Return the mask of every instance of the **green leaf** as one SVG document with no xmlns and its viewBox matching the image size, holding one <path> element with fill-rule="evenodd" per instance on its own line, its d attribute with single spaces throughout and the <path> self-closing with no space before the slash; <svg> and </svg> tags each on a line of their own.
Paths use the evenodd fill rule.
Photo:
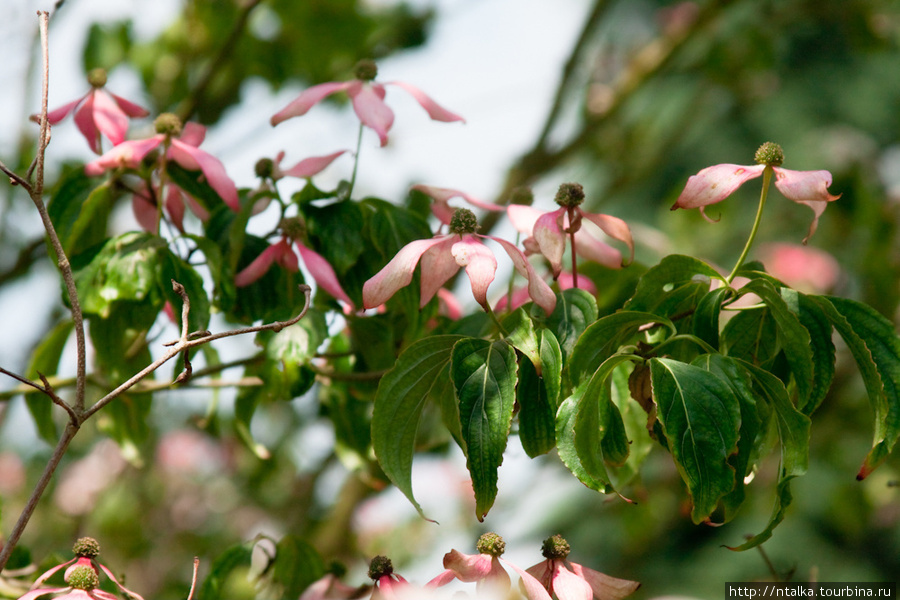
<svg viewBox="0 0 900 600">
<path fill-rule="evenodd" d="M 26 377 L 35 380 L 41 375 L 50 376 L 56 374 L 63 349 L 74 328 L 73 322 L 67 320 L 59 323 L 43 338 L 36 348 L 29 361 L 26 371 Z M 49 443 L 54 444 L 58 441 L 58 433 L 56 425 L 53 419 L 53 404 L 47 396 L 38 392 L 29 392 L 24 395 L 26 404 L 34 420 L 39 436 Z"/>
<path fill-rule="evenodd" d="M 579 412 L 579 406 L 586 383 L 574 389 L 572 394 L 561 403 L 556 415 L 556 436 L 558 452 L 561 460 L 579 481 L 589 488 L 604 493 L 609 493 L 613 491 L 609 478 L 605 473 L 598 478 L 591 473 L 597 471 L 594 464 L 589 469 L 583 464 L 576 446 L 575 425 Z"/>
<path fill-rule="evenodd" d="M 497 493 L 497 474 L 508 439 L 515 400 L 515 389 L 517 370 L 515 349 L 504 341 L 491 342 L 479 339 L 469 338 L 457 342 L 453 347 L 450 373 L 456 389 L 459 402 L 461 432 L 476 500 L 476 515 L 481 522 L 493 504 Z"/>
<path fill-rule="evenodd" d="M 107 223 L 112 202 L 112 196 L 109 182 L 96 187 L 96 179 L 86 176 L 82 167 L 67 171 L 59 181 L 47 207 L 48 213 L 66 253 L 70 258 L 80 253 L 85 249 L 100 242 L 105 238 Z"/>
<path fill-rule="evenodd" d="M 730 287 L 724 286 L 706 293 L 700 300 L 694 313 L 692 321 L 694 335 L 701 339 L 714 348 L 719 348 L 720 317 L 722 309 L 722 304 L 733 291 Z"/>
<path fill-rule="evenodd" d="M 722 351 L 730 357 L 742 359 L 766 368 L 772 366 L 780 348 L 778 342 L 777 325 L 770 311 L 766 307 L 762 306 L 739 311 L 730 319 L 723 330 L 720 342 Z"/>
<path fill-rule="evenodd" d="M 579 338 L 572 351 L 568 362 L 569 376 L 574 384 L 580 383 L 592 375 L 601 364 L 616 353 L 620 347 L 631 341 L 640 333 L 641 327 L 650 324 L 665 325 L 673 335 L 676 331 L 675 325 L 666 318 L 643 312 L 621 311 L 601 318 L 589 326 Z"/>
<path fill-rule="evenodd" d="M 699 367 L 664 358 L 653 358 L 650 362 L 653 393 L 658 409 L 658 417 L 677 468 L 687 486 L 693 500 L 692 519 L 698 523 L 708 518 L 715 509 L 720 499 L 734 488 L 734 469 L 728 462 L 728 457 L 737 450 L 740 422 L 740 408 L 738 400 L 728 385 L 716 375 Z"/>
<path fill-rule="evenodd" d="M 234 571 L 241 569 L 250 569 L 253 543 L 245 543 L 230 547 L 220 554 L 212 563 L 208 574 L 198 591 L 197 600 L 221 600 L 224 596 L 227 581 Z"/>
<path fill-rule="evenodd" d="M 596 321 L 598 316 L 598 309 L 595 298 L 585 290 L 571 288 L 561 292 L 557 296 L 557 302 L 554 312 L 547 318 L 546 327 L 555 334 L 558 341 L 564 357 L 569 356 L 579 338 L 589 325 Z"/>
<path fill-rule="evenodd" d="M 436 382 L 437 376 L 449 362 L 454 345 L 465 337 L 444 335 L 427 337 L 412 344 L 400 355 L 394 367 L 382 377 L 376 393 L 372 424 L 372 437 L 373 449 L 381 467 L 394 485 L 404 493 L 420 514 L 424 513 L 414 498 L 411 479 L 412 461 L 415 449 L 416 432 L 424 404 Z"/>
<path fill-rule="evenodd" d="M 278 541 L 274 560 L 273 581 L 280 585 L 278 597 L 287 598 L 297 598 L 307 587 L 325 574 L 325 565 L 319 553 L 307 542 L 294 535 L 288 534 Z"/>
<path fill-rule="evenodd" d="M 302 211 L 306 221 L 309 235 L 317 241 L 314 249 L 319 252 L 339 275 L 344 274 L 357 260 L 365 249 L 360 230 L 364 215 L 356 202 L 345 200 L 320 207 L 310 204 L 303 206 Z M 347 226 L 351 224 L 358 224 L 358 227 Z"/>
<path fill-rule="evenodd" d="M 196 200 L 207 212 L 211 213 L 221 207 L 225 207 L 224 202 L 217 192 L 210 186 L 202 172 L 198 170 L 194 171 L 186 169 L 173 160 L 167 160 L 166 165 L 166 173 L 173 183 Z"/>
<path fill-rule="evenodd" d="M 189 332 L 202 331 L 208 329 L 210 316 L 210 301 L 203 284 L 203 278 L 193 267 L 167 249 L 159 253 L 160 269 L 158 273 L 158 284 L 162 296 L 171 304 L 179 331 L 181 326 L 182 299 L 180 295 L 174 291 L 172 281 L 174 280 L 183 286 L 188 297 L 190 305 L 190 309 L 188 321 Z"/>
<path fill-rule="evenodd" d="M 799 319 L 810 335 L 810 348 L 812 352 L 814 369 L 811 393 L 807 404 L 797 406 L 805 415 L 811 415 L 819 406 L 826 396 L 832 384 L 835 372 L 835 347 L 833 341 L 833 326 L 818 303 L 811 297 L 801 294 L 799 298 Z"/>
<path fill-rule="evenodd" d="M 699 302 L 710 290 L 711 281 L 715 279 L 724 280 L 718 272 L 706 263 L 691 257 L 679 255 L 671 255 L 666 257 L 656 266 L 647 271 L 640 280 L 633 296 L 626 304 L 624 308 L 631 311 L 641 311 L 668 317 L 672 317 L 695 309 Z"/>
<path fill-rule="evenodd" d="M 507 315 L 502 321 L 503 328 L 509 333 L 504 338 L 530 360 L 539 376 L 542 370 L 538 336 L 533 322 L 526 312 L 524 308 L 520 308 Z"/>
<path fill-rule="evenodd" d="M 858 480 L 863 479 L 882 463 L 891 452 L 900 434 L 900 341 L 892 323 L 872 308 L 859 302 L 835 297 L 819 297 L 815 299 L 846 343 L 859 367 L 875 416 L 873 447 L 868 454 L 857 476 Z"/>
<path fill-rule="evenodd" d="M 533 458 L 549 451 L 555 444 L 555 417 L 558 406 L 562 372 L 562 358 L 561 351 L 554 335 L 549 330 L 540 330 L 540 362 L 543 368 L 539 376 L 531 361 L 525 360 L 520 366 L 516 391 L 519 408 L 518 416 L 520 440 L 526 453 Z"/>
</svg>

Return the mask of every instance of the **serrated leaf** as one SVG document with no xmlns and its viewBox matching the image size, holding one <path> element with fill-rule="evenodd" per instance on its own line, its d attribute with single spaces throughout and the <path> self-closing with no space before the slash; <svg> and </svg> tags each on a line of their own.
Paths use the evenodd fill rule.
<svg viewBox="0 0 900 600">
<path fill-rule="evenodd" d="M 549 451 L 555 444 L 555 417 L 558 407 L 562 370 L 562 360 L 561 351 L 554 335 L 549 330 L 540 330 L 540 354 L 543 370 L 539 376 L 531 361 L 523 361 L 520 367 L 516 390 L 519 409 L 518 415 L 520 440 L 526 453 L 533 458 Z"/>
<path fill-rule="evenodd" d="M 737 450 L 740 421 L 740 405 L 730 387 L 716 375 L 699 367 L 664 358 L 655 358 L 650 361 L 653 396 L 658 408 L 658 417 L 677 468 L 687 486 L 693 501 L 692 518 L 696 524 L 708 518 L 715 509 L 720 499 L 734 488 L 734 469 L 728 462 L 728 457 Z"/>
<path fill-rule="evenodd" d="M 62 321 L 52 328 L 35 349 L 29 361 L 25 375 L 35 381 L 41 373 L 46 376 L 56 375 L 62 352 L 69 337 L 74 328 L 73 321 Z M 58 438 L 58 433 L 56 425 L 53 419 L 53 404 L 47 396 L 38 392 L 29 392 L 24 395 L 27 407 L 34 420 L 39 436 L 49 443 L 55 444 Z"/>
<path fill-rule="evenodd" d="M 404 493 L 419 513 L 423 514 L 421 507 L 415 499 L 412 488 L 411 473 L 418 424 L 424 404 L 436 382 L 437 377 L 449 362 L 454 345 L 465 337 L 445 335 L 427 337 L 412 344 L 401 354 L 393 368 L 381 378 L 376 394 L 372 422 L 372 440 L 374 452 L 381 467 L 394 485 Z"/>
<path fill-rule="evenodd" d="M 585 290 L 571 288 L 561 292 L 557 296 L 557 303 L 553 313 L 547 318 L 546 327 L 555 334 L 558 341 L 564 357 L 569 356 L 579 338 L 589 325 L 595 322 L 598 316 L 598 309 L 595 298 Z"/>
<path fill-rule="evenodd" d="M 875 416 L 873 445 L 856 478 L 863 479 L 883 462 L 891 452 L 900 434 L 900 341 L 892 323 L 872 308 L 859 302 L 835 297 L 817 297 L 816 300 L 849 348 L 860 370 Z"/>
<path fill-rule="evenodd" d="M 468 338 L 455 343 L 452 351 L 450 374 L 456 388 L 459 405 L 461 433 L 476 500 L 476 515 L 481 522 L 493 504 L 497 493 L 497 473 L 507 444 L 515 401 L 515 387 L 517 376 L 516 354 L 512 346 L 503 341 L 492 342 L 480 339 Z"/>
<path fill-rule="evenodd" d="M 702 261 L 691 257 L 679 255 L 671 255 L 666 257 L 656 266 L 647 271 L 641 278 L 633 296 L 625 305 L 625 310 L 646 312 L 668 317 L 672 317 L 695 309 L 701 298 L 709 292 L 711 281 L 715 279 L 724 280 L 716 270 Z"/>
<path fill-rule="evenodd" d="M 811 393 L 807 404 L 797 406 L 805 415 L 811 415 L 823 401 L 831 387 L 835 372 L 835 347 L 833 341 L 833 327 L 822 309 L 813 298 L 801 294 L 799 298 L 799 319 L 810 335 L 810 348 L 812 352 L 814 369 Z"/>
<path fill-rule="evenodd" d="M 251 564 L 253 543 L 245 543 L 228 548 L 213 560 L 209 572 L 198 591 L 197 600 L 221 600 L 229 576 L 236 570 L 240 568 L 249 568 Z"/>
</svg>

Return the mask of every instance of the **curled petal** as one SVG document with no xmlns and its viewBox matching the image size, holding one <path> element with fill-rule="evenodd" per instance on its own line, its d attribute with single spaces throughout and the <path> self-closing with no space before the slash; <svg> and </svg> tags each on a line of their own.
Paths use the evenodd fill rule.
<svg viewBox="0 0 900 600">
<path fill-rule="evenodd" d="M 562 229 L 562 221 L 566 212 L 565 207 L 557 210 L 545 213 L 538 218 L 533 229 L 533 237 L 545 258 L 550 262 L 554 277 L 558 276 L 562 268 L 562 259 L 565 248 L 565 235 Z"/>
<path fill-rule="evenodd" d="M 345 149 L 328 155 L 322 156 L 310 157 L 302 160 L 291 168 L 285 170 L 280 174 L 301 178 L 308 178 L 317 174 L 329 166 L 338 157 L 347 152 Z"/>
<path fill-rule="evenodd" d="M 560 561 L 555 567 L 552 574 L 552 591 L 559 600 L 593 600 L 593 591 L 588 582 L 565 568 Z"/>
<path fill-rule="evenodd" d="M 296 272 L 299 268 L 298 260 L 287 240 L 283 239 L 278 242 L 269 246 L 255 259 L 235 276 L 235 286 L 244 287 L 253 283 L 263 276 L 275 261 L 288 269 Z"/>
<path fill-rule="evenodd" d="M 18 600 L 35 600 L 35 599 L 48 594 L 57 593 L 67 591 L 71 588 L 63 587 L 65 588 L 41 588 L 33 589 L 18 598 Z"/>
<path fill-rule="evenodd" d="M 319 286 L 335 298 L 344 302 L 352 307 L 353 303 L 341 286 L 333 269 L 329 263 L 319 254 L 296 241 L 297 248 L 306 266 L 313 278 Z"/>
<path fill-rule="evenodd" d="M 447 122 L 460 121 L 465 122 L 464 118 L 444 108 L 438 104 L 418 88 L 405 82 L 394 81 L 389 83 L 389 85 L 394 85 L 403 89 L 413 97 L 428 113 L 431 119 L 443 122 Z"/>
<path fill-rule="evenodd" d="M 419 191 L 432 198 L 435 202 L 432 208 L 432 212 L 443 223 L 449 225 L 454 210 L 449 204 L 449 200 L 455 197 L 463 198 L 467 202 L 472 205 L 489 211 L 501 211 L 505 208 L 491 203 L 485 202 L 466 193 L 455 189 L 417 184 L 410 188 Z"/>
<path fill-rule="evenodd" d="M 354 81 L 347 91 L 352 100 L 354 110 L 362 124 L 374 130 L 379 137 L 381 146 L 387 145 L 387 134 L 393 124 L 394 118 L 393 112 L 383 101 L 385 94 L 383 86 L 377 84 Z"/>
<path fill-rule="evenodd" d="M 126 115 L 133 118 L 141 118 L 150 115 L 149 111 L 140 106 L 117 95 L 107 92 L 113 100 Z"/>
<path fill-rule="evenodd" d="M 413 241 L 405 246 L 374 276 L 365 282 L 363 289 L 363 303 L 365 308 L 373 308 L 382 305 L 401 288 L 407 285 L 411 282 L 415 268 L 423 254 L 431 248 L 447 241 L 450 236 L 440 236 L 433 238 Z M 443 284 L 446 280 L 445 278 L 435 289 Z M 423 273 L 423 286 L 424 288 L 425 273 Z"/>
<path fill-rule="evenodd" d="M 639 588 L 641 584 L 639 582 L 612 577 L 576 563 L 569 563 L 574 574 L 588 583 L 594 596 L 603 600 L 620 600 L 631 594 Z"/>
<path fill-rule="evenodd" d="M 511 564 L 507 561 L 503 561 L 512 567 L 519 574 L 529 600 L 549 600 L 551 597 L 548 591 L 551 582 L 550 561 L 546 560 L 525 570 L 523 570 Z"/>
<path fill-rule="evenodd" d="M 451 252 L 453 246 L 460 238 L 456 235 L 447 235 L 443 237 L 442 243 L 429 248 L 421 257 L 420 307 L 424 307 L 444 284 L 458 271 L 460 266 Z"/>
<path fill-rule="evenodd" d="M 273 126 L 277 125 L 287 119 L 306 114 L 310 108 L 328 96 L 334 93 L 347 90 L 350 85 L 355 82 L 352 81 L 348 82 L 333 82 L 325 83 L 313 86 L 307 89 L 280 111 L 273 116 L 270 121 Z"/>
<path fill-rule="evenodd" d="M 493 253 L 472 234 L 463 235 L 462 240 L 453 244 L 451 251 L 453 257 L 458 265 L 465 268 L 471 284 L 473 294 L 476 300 L 485 310 L 489 310 L 487 299 L 487 290 L 494 279 L 497 267 L 497 262 Z"/>
<path fill-rule="evenodd" d="M 689 178 L 686 186 L 673 206 L 672 210 L 680 208 L 699 208 L 722 201 L 729 196 L 745 182 L 761 175 L 766 165 L 743 166 L 731 164 L 721 164 L 705 168 Z"/>
<path fill-rule="evenodd" d="M 215 157 L 206 152 L 177 139 L 173 139 L 169 148 L 169 157 L 186 169 L 193 170 L 199 167 L 209 184 L 232 210 L 238 211 L 240 207 L 236 186 L 226 172 L 223 164 Z"/>
<path fill-rule="evenodd" d="M 596 263 L 601 264 L 611 269 L 620 269 L 623 265 L 623 261 L 621 252 L 605 243 L 597 239 L 589 232 L 582 228 L 574 234 L 575 248 L 576 254 Z"/>
<path fill-rule="evenodd" d="M 828 203 L 839 199 L 840 195 L 835 196 L 826 191 L 833 181 L 830 172 L 824 170 L 816 171 L 793 171 L 777 167 L 773 169 L 775 173 L 775 184 L 779 191 L 787 198 L 797 203 L 808 206 L 814 213 L 814 218 L 811 224 L 807 235 L 803 241 L 805 245 L 817 228 L 818 220 L 826 208 Z"/>
<path fill-rule="evenodd" d="M 134 168 L 138 166 L 143 158 L 151 151 L 160 145 L 163 139 L 163 135 L 157 135 L 144 140 L 126 141 L 114 147 L 96 160 L 85 165 L 85 173 L 90 176 L 98 176 L 107 170 L 121 167 Z"/>
<path fill-rule="evenodd" d="M 500 238 L 488 236 L 502 246 L 511 259 L 517 271 L 528 280 L 528 293 L 532 300 L 545 311 L 547 315 L 553 314 L 556 304 L 556 296 L 552 290 L 537 274 L 523 253 L 513 244 Z"/>
<path fill-rule="evenodd" d="M 508 574 L 502 566 L 498 558 L 487 554 L 477 554 L 467 555 L 456 550 L 452 550 L 443 557 L 443 564 L 445 568 L 453 571 L 459 580 L 465 582 L 475 582 L 484 580 L 489 578 L 509 589 L 510 585 L 510 579 Z"/>
<path fill-rule="evenodd" d="M 609 215 L 586 213 L 582 213 L 582 216 L 596 225 L 607 235 L 624 243 L 629 247 L 630 255 L 627 265 L 634 260 L 634 246 L 633 239 L 630 228 L 624 220 Z M 623 266 L 621 260 L 619 266 Z"/>
<path fill-rule="evenodd" d="M 54 574 L 60 570 L 69 566 L 78 561 L 77 557 L 68 561 L 55 566 L 48 570 L 38 577 L 32 585 L 32 589 L 36 588 L 41 585 Z"/>
</svg>

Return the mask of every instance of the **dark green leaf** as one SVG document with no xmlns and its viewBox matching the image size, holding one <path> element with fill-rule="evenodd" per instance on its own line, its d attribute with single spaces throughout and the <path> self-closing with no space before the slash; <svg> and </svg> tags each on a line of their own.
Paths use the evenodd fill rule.
<svg viewBox="0 0 900 600">
<path fill-rule="evenodd" d="M 589 325 L 597 321 L 598 311 L 596 301 L 592 295 L 581 289 L 571 288 L 561 292 L 557 296 L 557 302 L 554 312 L 547 318 L 546 327 L 555 334 L 558 341 L 564 357 L 569 356 L 579 338 Z"/>
<path fill-rule="evenodd" d="M 722 351 L 730 357 L 739 358 L 766 368 L 770 367 L 778 353 L 779 349 L 776 321 L 770 311 L 765 307 L 739 310 L 728 322 L 724 328 L 721 338 Z"/>
<path fill-rule="evenodd" d="M 197 600 L 222 600 L 226 587 L 226 583 L 230 575 L 238 569 L 250 569 L 253 543 L 245 543 L 228 548 L 213 560 L 208 574 L 198 591 Z"/>
<path fill-rule="evenodd" d="M 726 286 L 718 288 L 707 293 L 700 300 L 693 316 L 693 334 L 714 348 L 719 348 L 720 317 L 723 303 L 734 290 Z"/>
<path fill-rule="evenodd" d="M 831 386 L 835 372 L 835 347 L 833 341 L 833 326 L 818 303 L 813 298 L 801 294 L 799 300 L 799 319 L 810 335 L 810 347 L 812 352 L 814 372 L 813 377 L 813 388 L 808 402 L 804 405 L 799 405 L 800 410 L 807 415 L 811 415 L 823 401 Z"/>
<path fill-rule="evenodd" d="M 190 309 L 188 322 L 189 332 L 202 331 L 208 329 L 210 314 L 210 301 L 203 284 L 203 278 L 193 267 L 167 249 L 159 253 L 160 269 L 158 273 L 158 283 L 162 296 L 168 300 L 172 307 L 176 320 L 176 326 L 180 329 L 181 325 L 182 303 L 181 297 L 173 288 L 172 280 L 182 285 L 189 299 Z"/>
<path fill-rule="evenodd" d="M 539 376 L 531 360 L 523 361 L 519 369 L 519 376 L 516 390 L 519 409 L 518 415 L 520 440 L 527 454 L 532 458 L 549 451 L 555 444 L 555 417 L 558 406 L 562 363 L 561 351 L 554 335 L 547 330 L 540 330 L 540 354 L 543 370 Z"/>
<path fill-rule="evenodd" d="M 344 274 L 357 260 L 364 251 L 364 243 L 360 232 L 363 221 L 363 214 L 356 202 L 346 200 L 319 207 L 310 204 L 302 208 L 305 217 L 309 236 L 316 241 L 313 248 L 319 252 L 339 275 Z"/>
<path fill-rule="evenodd" d="M 288 598 L 297 598 L 312 583 L 322 577 L 325 573 L 325 565 L 318 552 L 310 544 L 296 536 L 287 533 L 276 545 L 273 576 L 274 581 L 280 585 L 279 597 Z"/>
<path fill-rule="evenodd" d="M 472 480 L 476 501 L 476 515 L 481 522 L 493 504 L 497 493 L 497 471 L 501 463 L 508 439 L 515 400 L 515 386 L 517 377 L 516 352 L 508 343 L 502 341 L 494 342 L 478 339 L 468 338 L 457 342 L 453 347 L 450 373 L 456 389 L 459 402 L 461 432 L 465 445 L 467 464 Z"/>
<path fill-rule="evenodd" d="M 534 323 L 523 308 L 519 308 L 508 315 L 502 320 L 503 329 L 508 332 L 505 339 L 530 360 L 539 375 L 542 369 L 540 357 L 539 343 Z"/>
<path fill-rule="evenodd" d="M 715 279 L 723 280 L 716 270 L 705 263 L 692 257 L 677 255 L 671 255 L 666 257 L 656 266 L 647 271 L 642 277 L 633 296 L 625 305 L 625 310 L 646 312 L 668 317 L 685 314 L 695 309 L 701 299 L 710 291 L 711 281 Z"/>
<path fill-rule="evenodd" d="M 185 169 L 173 160 L 167 160 L 166 165 L 166 172 L 172 182 L 196 200 L 207 212 L 211 213 L 221 207 L 225 206 L 224 202 L 217 192 L 211 187 L 200 170 L 192 171 Z"/>
</svg>

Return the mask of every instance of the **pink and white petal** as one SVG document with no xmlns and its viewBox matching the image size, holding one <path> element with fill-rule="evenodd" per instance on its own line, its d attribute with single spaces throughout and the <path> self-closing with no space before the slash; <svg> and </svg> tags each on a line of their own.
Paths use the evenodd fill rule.
<svg viewBox="0 0 900 600">
<path fill-rule="evenodd" d="M 457 579 L 456 573 L 450 569 L 446 569 L 430 580 L 425 585 L 426 588 L 435 588 L 444 586 Z"/>
<path fill-rule="evenodd" d="M 761 175 L 766 165 L 743 166 L 732 164 L 721 164 L 705 168 L 689 178 L 686 186 L 671 209 L 686 208 L 699 208 L 722 201 L 729 196 L 745 182 Z"/>
<path fill-rule="evenodd" d="M 559 561 L 552 575 L 552 590 L 558 600 L 593 600 L 593 591 L 587 581 L 571 572 L 562 565 L 562 561 Z"/>
<path fill-rule="evenodd" d="M 318 285 L 336 299 L 343 301 L 352 308 L 354 304 L 341 286 L 333 269 L 324 257 L 300 243 L 296 241 L 296 246 L 306 267 Z"/>
<path fill-rule="evenodd" d="M 492 574 L 494 568 L 492 556 L 485 554 L 464 554 L 454 549 L 444 555 L 443 560 L 443 566 L 448 569 L 454 572 L 459 580 L 465 582 L 474 582 L 485 578 Z"/>
<path fill-rule="evenodd" d="M 447 188 L 417 184 L 411 188 L 422 192 L 438 202 L 446 205 L 451 198 L 458 197 L 462 198 L 468 203 L 479 208 L 490 211 L 501 211 L 506 208 L 487 202 L 481 200 L 471 195 L 459 190 Z"/>
<path fill-rule="evenodd" d="M 33 589 L 19 597 L 17 600 L 33 600 L 37 598 L 49 594 L 62 592 L 67 591 L 71 588 L 65 587 L 62 588 L 43 588 Z"/>
<path fill-rule="evenodd" d="M 489 310 L 487 299 L 487 291 L 495 277 L 497 266 L 497 260 L 493 253 L 472 234 L 465 234 L 461 241 L 454 243 L 450 251 L 458 266 L 465 268 L 470 281 L 473 294 L 476 300 L 485 310 Z"/>
<path fill-rule="evenodd" d="M 374 308 L 383 304 L 401 288 L 407 285 L 411 282 L 415 268 L 423 254 L 434 246 L 446 241 L 448 236 L 440 236 L 433 238 L 413 241 L 405 246 L 374 276 L 365 282 L 363 289 L 363 304 L 366 309 Z"/>
<path fill-rule="evenodd" d="M 128 128 L 129 119 L 109 94 L 100 88 L 93 93 L 93 118 L 97 129 L 111 141 L 114 146 L 122 143 L 125 139 Z"/>
<path fill-rule="evenodd" d="M 136 168 L 148 153 L 159 146 L 163 139 L 163 135 L 156 135 L 148 139 L 128 141 L 122 143 L 114 147 L 94 161 L 85 165 L 85 173 L 90 176 L 98 176 L 107 170 L 121 167 L 130 168 Z"/>
<path fill-rule="evenodd" d="M 599 600 L 620 600 L 631 594 L 639 588 L 641 584 L 639 582 L 612 577 L 576 563 L 570 563 L 573 573 L 587 582 L 592 590 L 594 596 Z"/>
<path fill-rule="evenodd" d="M 143 600 L 142 596 L 126 587 L 121 583 L 117 580 L 113 573 L 105 565 L 98 563 L 96 563 L 100 568 L 107 576 L 110 580 L 114 582 L 118 588 L 124 592 L 128 596 L 137 600 Z"/>
<path fill-rule="evenodd" d="M 787 198 L 797 203 L 808 206 L 814 213 L 814 218 L 811 224 L 807 235 L 803 241 L 805 245 L 817 228 L 818 220 L 827 207 L 828 203 L 839 199 L 841 195 L 834 196 L 827 191 L 832 182 L 832 177 L 830 172 L 824 170 L 816 171 L 794 171 L 775 167 L 775 184 L 779 191 Z"/>
<path fill-rule="evenodd" d="M 589 213 L 583 212 L 582 216 L 587 219 L 598 227 L 607 235 L 626 244 L 629 247 L 630 255 L 627 265 L 634 261 L 634 245 L 633 238 L 629 225 L 623 220 L 613 216 L 596 213 Z"/>
<path fill-rule="evenodd" d="M 545 311 L 547 315 L 553 314 L 556 304 L 556 296 L 552 289 L 537 274 L 525 255 L 515 245 L 498 237 L 486 236 L 498 243 L 502 246 L 512 261 L 516 270 L 528 280 L 528 293 L 532 300 Z"/>
<path fill-rule="evenodd" d="M 305 114 L 316 104 L 328 96 L 334 93 L 347 90 L 354 81 L 347 82 L 332 82 L 315 85 L 305 90 L 294 100 L 269 119 L 273 127 L 287 119 Z"/>
<path fill-rule="evenodd" d="M 98 154 L 102 153 L 100 138 L 100 130 L 96 122 L 94 109 L 96 96 L 93 90 L 86 98 L 84 102 L 77 108 L 74 114 L 74 118 L 76 125 L 83 136 L 87 140 L 92 151 Z"/>
<path fill-rule="evenodd" d="M 77 558 L 73 558 L 68 561 L 55 566 L 41 574 L 35 581 L 32 585 L 32 589 L 35 589 L 57 572 L 62 569 L 68 567 L 77 561 Z"/>
<path fill-rule="evenodd" d="M 123 112 L 130 117 L 135 118 L 140 118 L 148 116 L 150 114 L 148 110 L 139 105 L 110 92 L 107 92 Z"/>
<path fill-rule="evenodd" d="M 286 170 L 282 171 L 282 175 L 286 175 L 301 178 L 309 178 L 319 173 L 330 165 L 336 159 L 347 152 L 347 150 L 343 150 L 328 155 L 311 157 L 302 160 L 292 167 Z"/>
<path fill-rule="evenodd" d="M 464 118 L 442 107 L 418 88 L 408 83 L 398 81 L 394 81 L 387 84 L 397 86 L 403 89 L 413 97 L 427 112 L 431 119 L 443 122 L 449 122 L 458 121 L 465 122 Z"/>
<path fill-rule="evenodd" d="M 515 571 L 520 577 L 520 582 L 524 589 L 528 600 L 551 600 L 551 597 L 545 585 L 541 583 L 540 576 L 544 575 L 547 560 L 526 570 L 519 567 L 508 561 L 502 559 L 500 560 Z"/>
<path fill-rule="evenodd" d="M 198 165 L 209 184 L 232 210 L 236 211 L 240 210 L 237 188 L 226 172 L 224 166 L 219 159 L 200 149 L 189 145 L 178 139 L 173 139 L 169 148 L 169 157 L 186 169 L 192 170 L 192 165 Z"/>
<path fill-rule="evenodd" d="M 530 206 L 520 205 L 510 205 L 506 207 L 508 217 L 517 231 L 530 237 L 532 235 L 535 224 L 540 216 L 545 213 Z"/>
<path fill-rule="evenodd" d="M 156 232 L 158 213 L 157 208 L 144 193 L 134 193 L 132 200 L 132 209 L 136 220 L 142 229 L 148 232 Z"/>
<path fill-rule="evenodd" d="M 95 589 L 86 593 L 87 598 L 83 600 L 121 600 L 119 597 L 112 593 L 99 589 Z M 132 592 L 129 592 L 131 595 L 140 598 Z"/>
<path fill-rule="evenodd" d="M 429 249 L 422 255 L 421 264 L 420 307 L 425 306 L 443 285 L 459 270 L 459 266 L 452 254 L 452 247 L 459 239 L 459 235 L 449 234 L 442 237 L 442 244 L 436 245 Z"/>
<path fill-rule="evenodd" d="M 48 121 L 51 125 L 55 125 L 65 118 L 70 113 L 83 101 L 90 96 L 90 91 L 88 94 L 49 112 L 47 116 Z M 31 119 L 39 122 L 39 115 L 34 115 Z"/>
<path fill-rule="evenodd" d="M 207 131 L 206 127 L 194 122 L 188 122 L 183 125 L 182 132 L 177 138 L 184 144 L 187 144 L 188 146 L 199 147 L 205 139 L 206 131 Z"/>
<path fill-rule="evenodd" d="M 566 212 L 565 207 L 557 210 L 545 213 L 538 218 L 533 229 L 533 237 L 539 248 L 542 255 L 550 262 L 554 277 L 558 276 L 562 268 L 562 259 L 565 248 L 565 234 L 562 230 L 561 224 Z"/>
<path fill-rule="evenodd" d="M 238 287 L 244 287 L 253 283 L 262 277 L 269 269 L 272 265 L 283 253 L 283 240 L 268 247 L 255 259 L 235 276 L 235 285 Z"/>
<path fill-rule="evenodd" d="M 623 259 L 620 251 L 599 240 L 583 227 L 579 231 L 575 233 L 575 248 L 576 254 L 586 259 L 597 263 L 612 269 L 620 269 L 623 265 Z"/>
<path fill-rule="evenodd" d="M 387 142 L 387 134 L 393 124 L 394 118 L 393 111 L 383 102 L 384 94 L 383 88 L 371 83 L 354 82 L 355 85 L 351 86 L 348 90 L 354 110 L 362 124 L 374 130 L 379 137 L 381 146 L 385 146 Z"/>
<path fill-rule="evenodd" d="M 184 232 L 183 222 L 185 211 L 185 205 L 184 196 L 179 188 L 174 185 L 168 185 L 165 202 L 166 211 L 169 215 L 172 222 L 179 231 Z"/>
</svg>

